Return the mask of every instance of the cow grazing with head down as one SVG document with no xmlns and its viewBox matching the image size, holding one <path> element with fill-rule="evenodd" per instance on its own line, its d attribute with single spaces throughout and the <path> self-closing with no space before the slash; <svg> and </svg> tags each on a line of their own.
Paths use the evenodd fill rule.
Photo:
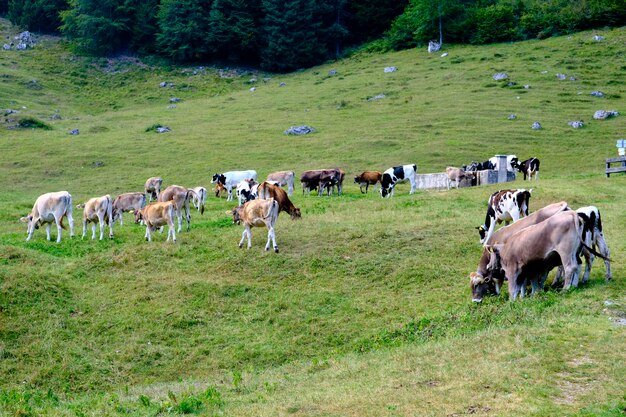
<svg viewBox="0 0 626 417">
<path fill-rule="evenodd" d="M 292 196 L 294 191 L 295 173 L 294 171 L 280 171 L 274 172 L 269 174 L 266 179 L 267 182 L 271 181 L 275 181 L 280 187 L 287 186 L 288 188 L 288 196 Z"/>
<path fill-rule="evenodd" d="M 109 194 L 104 196 L 90 199 L 86 203 L 77 205 L 77 208 L 83 208 L 83 230 L 82 239 L 86 236 L 88 223 L 92 221 L 92 240 L 96 238 L 96 224 L 99 223 L 100 229 L 100 240 L 103 240 L 105 226 L 108 222 L 109 230 L 109 238 L 113 240 L 113 225 L 114 221 L 113 212 L 113 203 Z"/>
<path fill-rule="evenodd" d="M 144 187 L 149 203 L 153 199 L 157 200 L 160 194 L 161 187 L 163 181 L 161 177 L 150 177 L 146 182 Z"/>
<path fill-rule="evenodd" d="M 397 183 L 409 181 L 411 185 L 411 188 L 409 194 L 413 194 L 417 187 L 417 181 L 416 179 L 417 167 L 417 164 L 407 165 L 392 167 L 383 172 L 380 191 L 382 198 L 394 195 L 395 186 Z"/>
<path fill-rule="evenodd" d="M 524 297 L 527 279 L 531 284 L 533 293 L 542 288 L 546 277 L 550 270 L 562 264 L 564 271 L 565 279 L 564 290 L 569 289 L 571 285 L 577 285 L 580 268 L 579 256 L 584 244 L 581 240 L 581 235 L 583 226 L 580 217 L 574 211 L 564 211 L 550 217 L 542 222 L 523 229 L 508 238 L 507 243 L 499 243 L 486 247 L 492 253 L 488 269 L 502 269 L 508 282 L 510 300 L 514 301 L 518 297 Z"/>
<path fill-rule="evenodd" d="M 235 207 L 231 212 L 225 212 L 233 215 L 233 223 L 238 224 L 243 224 L 244 228 L 239 246 L 241 249 L 247 236 L 248 239 L 248 249 L 251 249 L 251 227 L 265 226 L 268 230 L 268 236 L 265 251 L 269 250 L 270 243 L 273 243 L 273 249 L 277 254 L 279 251 L 276 241 L 274 227 L 276 221 L 278 217 L 279 209 L 278 203 L 272 198 L 266 200 L 262 199 L 253 200 L 249 201 L 242 206 Z"/>
<path fill-rule="evenodd" d="M 484 224 L 478 227 L 480 238 L 480 242 L 485 245 L 495 230 L 496 223 L 500 223 L 504 221 L 506 225 L 511 221 L 515 222 L 524 216 L 528 215 L 529 202 L 532 190 L 519 189 L 515 190 L 510 189 L 506 190 L 500 190 L 493 193 L 489 199 L 487 212 Z"/>
<path fill-rule="evenodd" d="M 318 194 L 320 197 L 325 189 L 328 189 L 328 195 L 330 195 L 330 188 L 340 183 L 342 171 L 338 169 L 321 169 L 319 170 L 314 170 L 304 171 L 301 175 L 300 179 L 304 196 L 305 190 L 310 195 L 311 190 L 319 189 Z"/>
<path fill-rule="evenodd" d="M 476 271 L 470 274 L 470 286 L 472 294 L 472 301 L 480 303 L 485 295 L 491 293 L 500 294 L 500 289 L 504 281 L 504 273 L 499 269 L 487 269 L 492 254 L 485 248 L 484 248 L 478 265 Z M 532 225 L 537 224 L 558 213 L 569 210 L 566 202 L 560 202 L 549 205 L 538 210 L 526 217 L 522 218 L 516 222 L 495 231 L 487 241 L 487 245 L 493 245 L 499 243 L 506 243 L 507 239 L 519 231 Z"/>
<path fill-rule="evenodd" d="M 524 179 L 525 181 L 528 177 L 529 182 L 532 178 L 533 174 L 535 175 L 535 180 L 538 180 L 538 177 L 540 165 L 540 160 L 534 157 L 518 163 L 516 166 L 519 172 L 523 173 Z"/>
<path fill-rule="evenodd" d="M 289 214 L 292 220 L 299 219 L 301 218 L 301 212 L 299 208 L 295 207 L 284 190 L 277 185 L 272 184 L 267 181 L 262 183 L 258 187 L 258 195 L 260 199 L 268 199 L 273 198 L 279 205 L 279 212 L 283 211 Z"/>
<path fill-rule="evenodd" d="M 182 229 L 182 210 L 185 209 L 185 216 L 187 224 L 187 231 L 190 231 L 190 222 L 191 218 L 190 213 L 190 202 L 193 197 L 199 198 L 193 190 L 177 185 L 173 185 L 167 187 L 159 196 L 158 201 L 161 202 L 174 201 L 175 205 L 175 213 L 178 219 L 178 232 L 180 233 Z M 201 208 L 201 214 L 204 210 L 204 206 L 200 200 Z"/>
<path fill-rule="evenodd" d="M 252 170 L 245 170 L 243 171 L 232 171 L 221 173 L 217 173 L 213 175 L 211 183 L 215 183 L 222 184 L 228 193 L 227 201 L 233 201 L 232 189 L 238 185 L 242 180 L 247 179 L 257 180 L 257 175 L 256 171 Z"/>
<path fill-rule="evenodd" d="M 113 200 L 112 207 L 113 223 L 119 219 L 121 225 L 123 226 L 123 213 L 132 211 L 139 210 L 146 205 L 146 194 L 139 192 L 133 192 L 129 193 L 124 193 L 119 195 Z"/>
<path fill-rule="evenodd" d="M 382 173 L 378 171 L 365 171 L 358 175 L 354 177 L 354 183 L 359 184 L 361 193 L 364 193 L 363 188 L 365 185 L 365 193 L 367 193 L 370 185 L 374 185 L 374 192 L 376 189 L 376 185 L 381 182 L 382 177 Z"/>
<path fill-rule="evenodd" d="M 460 181 L 467 178 L 471 179 L 475 176 L 471 173 L 467 172 L 460 168 L 452 167 L 446 167 L 446 173 L 448 178 L 447 189 L 449 190 L 451 187 L 451 183 L 454 182 L 458 190 Z"/>
<path fill-rule="evenodd" d="M 171 236 L 173 242 L 176 242 L 176 235 L 174 223 L 174 218 L 176 214 L 176 201 L 172 200 L 164 202 L 158 202 L 152 203 L 134 212 L 135 216 L 135 222 L 139 224 L 142 220 L 146 226 L 145 240 L 151 241 L 152 232 L 158 228 L 168 225 L 168 232 L 167 241 L 169 241 Z"/>
<path fill-rule="evenodd" d="M 61 191 L 44 194 L 38 197 L 29 215 L 20 219 L 23 222 L 28 224 L 28 235 L 26 240 L 30 242 L 34 230 L 39 228 L 40 225 L 46 225 L 47 240 L 50 241 L 50 233 L 52 221 L 57 224 L 57 243 L 61 241 L 61 230 L 65 228 L 63 224 L 63 218 L 67 217 L 70 227 L 70 237 L 74 237 L 74 223 L 72 215 L 72 196 L 66 191 Z"/>
</svg>

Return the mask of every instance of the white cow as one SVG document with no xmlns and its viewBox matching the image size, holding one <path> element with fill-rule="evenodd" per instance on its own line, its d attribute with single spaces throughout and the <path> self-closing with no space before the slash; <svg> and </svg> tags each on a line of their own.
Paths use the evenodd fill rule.
<svg viewBox="0 0 626 417">
<path fill-rule="evenodd" d="M 266 182 L 276 182 L 279 186 L 283 187 L 283 186 L 287 185 L 288 189 L 288 196 L 291 196 L 293 194 L 294 190 L 295 172 L 291 171 L 279 171 L 269 174 L 267 177 Z"/>
<path fill-rule="evenodd" d="M 207 192 L 206 188 L 199 186 L 191 189 L 195 192 L 195 195 L 192 195 L 192 200 L 194 207 L 200 211 L 201 211 L 201 215 L 204 210 L 204 206 L 206 202 L 206 198 Z"/>
<path fill-rule="evenodd" d="M 257 175 L 256 171 L 252 170 L 246 170 L 244 171 L 231 171 L 220 174 L 219 172 L 213 175 L 211 183 L 218 183 L 223 185 L 226 189 L 228 193 L 227 201 L 233 201 L 232 188 L 236 187 L 241 181 L 248 178 L 257 181 Z"/>
<path fill-rule="evenodd" d="M 417 164 L 410 164 L 412 165 L 407 165 L 392 167 L 383 172 L 380 191 L 383 198 L 387 196 L 393 196 L 394 194 L 395 185 L 400 182 L 409 181 L 411 185 L 410 194 L 414 193 L 417 187 L 416 175 L 417 171 Z"/>
<path fill-rule="evenodd" d="M 90 199 L 86 203 L 77 205 L 77 208 L 83 208 L 83 231 L 82 238 L 86 237 L 87 227 L 87 223 L 92 222 L 92 241 L 96 236 L 96 223 L 99 223 L 100 227 L 100 240 L 103 240 L 105 225 L 107 222 L 109 226 L 109 238 L 113 240 L 113 225 L 114 221 L 113 214 L 113 204 L 110 195 L 106 195 L 104 196 Z"/>
<path fill-rule="evenodd" d="M 500 223 L 504 221 L 507 225 L 510 221 L 516 222 L 521 217 L 528 216 L 529 201 L 532 190 L 518 189 L 516 190 L 509 189 L 497 191 L 491 195 L 488 202 L 488 206 L 485 223 L 477 228 L 479 231 L 481 243 L 485 245 L 495 230 L 496 223 Z"/>
<path fill-rule="evenodd" d="M 64 226 L 62 222 L 64 216 L 67 217 L 70 227 L 70 237 L 74 237 L 74 223 L 72 215 L 72 196 L 66 191 L 62 191 L 43 194 L 38 197 L 29 215 L 20 219 L 23 222 L 28 223 L 28 232 L 27 241 L 31 240 L 34 230 L 39 228 L 40 225 L 46 224 L 47 241 L 50 241 L 50 233 L 52 221 L 56 223 L 58 232 L 57 237 L 57 243 L 61 241 L 61 231 Z"/>
</svg>

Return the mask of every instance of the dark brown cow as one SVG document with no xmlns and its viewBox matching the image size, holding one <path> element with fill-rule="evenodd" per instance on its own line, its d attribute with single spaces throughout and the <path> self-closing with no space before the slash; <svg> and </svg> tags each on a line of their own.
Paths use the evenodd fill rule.
<svg viewBox="0 0 626 417">
<path fill-rule="evenodd" d="M 376 184 L 380 183 L 382 177 L 382 173 L 378 171 L 365 171 L 355 177 L 354 180 L 355 183 L 360 185 L 360 190 L 362 194 L 364 185 L 365 187 L 365 193 L 367 193 L 369 185 L 374 185 L 374 191 L 376 191 Z"/>
<path fill-rule="evenodd" d="M 324 188 L 328 186 L 338 185 L 340 181 L 341 173 L 339 169 L 322 169 L 320 170 L 314 170 L 304 171 L 301 175 L 301 182 L 303 193 L 304 194 L 306 190 L 310 196 L 310 191 L 319 188 L 318 195 L 321 196 Z"/>
<path fill-rule="evenodd" d="M 292 220 L 301 218 L 301 212 L 299 208 L 295 207 L 284 190 L 278 186 L 267 182 L 263 182 L 258 187 L 258 194 L 260 199 L 267 199 L 272 198 L 278 202 L 279 206 L 279 210 L 288 213 L 291 217 Z"/>
</svg>

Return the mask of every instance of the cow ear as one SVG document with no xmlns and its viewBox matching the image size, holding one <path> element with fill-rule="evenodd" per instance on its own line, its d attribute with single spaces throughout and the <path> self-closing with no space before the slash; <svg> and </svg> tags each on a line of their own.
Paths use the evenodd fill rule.
<svg viewBox="0 0 626 417">
<path fill-rule="evenodd" d="M 24 223 L 28 223 L 29 222 L 29 218 L 27 217 L 22 217 L 21 216 L 20 221 Z"/>
<path fill-rule="evenodd" d="M 494 253 L 494 249 L 492 245 L 486 245 L 485 248 L 489 253 Z"/>
<path fill-rule="evenodd" d="M 528 193 L 531 194 L 533 190 L 532 188 L 528 190 Z"/>
</svg>

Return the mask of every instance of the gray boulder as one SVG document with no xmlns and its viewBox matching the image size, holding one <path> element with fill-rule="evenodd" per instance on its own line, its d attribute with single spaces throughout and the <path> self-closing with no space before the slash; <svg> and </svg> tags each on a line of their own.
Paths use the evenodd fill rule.
<svg viewBox="0 0 626 417">
<path fill-rule="evenodd" d="M 542 129 L 542 127 L 540 123 L 538 122 L 534 122 L 532 125 L 532 129 L 537 130 Z"/>
<path fill-rule="evenodd" d="M 492 76 L 493 80 L 497 81 L 504 80 L 509 78 L 508 74 L 504 73 L 497 73 Z"/>
<path fill-rule="evenodd" d="M 335 69 L 331 69 L 328 73 L 329 76 L 333 76 L 337 75 L 337 70 Z"/>
<path fill-rule="evenodd" d="M 11 49 L 11 45 L 5 43 L 3 46 L 4 51 L 5 50 L 9 50 Z"/>
<path fill-rule="evenodd" d="M 514 114 L 510 114 L 508 117 L 508 120 L 514 120 L 518 117 Z"/>
<path fill-rule="evenodd" d="M 567 77 L 566 75 L 561 73 L 557 73 L 556 75 L 557 79 L 561 80 L 565 80 Z"/>
<path fill-rule="evenodd" d="M 181 99 L 176 97 L 171 97 L 173 98 L 170 98 L 169 102 L 172 103 L 176 103 L 181 102 Z"/>
<path fill-rule="evenodd" d="M 439 51 L 441 48 L 441 44 L 435 41 L 430 41 L 428 45 L 428 51 L 429 53 L 433 53 Z"/>
<path fill-rule="evenodd" d="M 369 101 L 369 102 L 378 100 L 383 99 L 386 97 L 384 94 L 378 94 L 378 95 L 368 98 L 367 101 Z"/>
<path fill-rule="evenodd" d="M 395 72 L 397 71 L 397 67 L 393 66 L 389 67 L 385 67 L 384 69 L 384 73 L 390 73 Z"/>
<path fill-rule="evenodd" d="M 577 120 L 579 121 L 572 121 L 568 122 L 568 125 L 575 129 L 579 129 L 584 127 L 584 122 L 581 120 Z"/>
<path fill-rule="evenodd" d="M 595 41 L 602 41 L 606 39 L 604 36 L 596 35 L 591 38 Z"/>
<path fill-rule="evenodd" d="M 605 96 L 605 94 L 603 92 L 599 91 L 593 91 L 589 94 L 595 97 L 597 97 L 601 98 Z"/>
<path fill-rule="evenodd" d="M 171 129 L 169 127 L 165 126 L 160 126 L 162 127 L 157 127 L 156 130 L 157 133 L 166 133 L 171 131 Z"/>
<path fill-rule="evenodd" d="M 79 133 L 79 129 L 75 128 L 77 129 L 73 129 L 68 133 L 71 135 L 79 135 L 80 131 Z"/>
<path fill-rule="evenodd" d="M 309 126 L 303 125 L 301 126 L 293 126 L 283 132 L 286 134 L 289 135 L 304 135 L 315 132 L 315 129 Z"/>
<path fill-rule="evenodd" d="M 281 82 L 279 85 L 279 87 L 283 87 L 287 85 L 286 84 L 285 82 Z"/>
<path fill-rule="evenodd" d="M 602 120 L 606 119 L 610 117 L 615 117 L 619 115 L 619 113 L 618 112 L 613 110 L 609 111 L 603 110 L 599 110 L 594 113 L 593 118 L 596 120 Z"/>
</svg>

